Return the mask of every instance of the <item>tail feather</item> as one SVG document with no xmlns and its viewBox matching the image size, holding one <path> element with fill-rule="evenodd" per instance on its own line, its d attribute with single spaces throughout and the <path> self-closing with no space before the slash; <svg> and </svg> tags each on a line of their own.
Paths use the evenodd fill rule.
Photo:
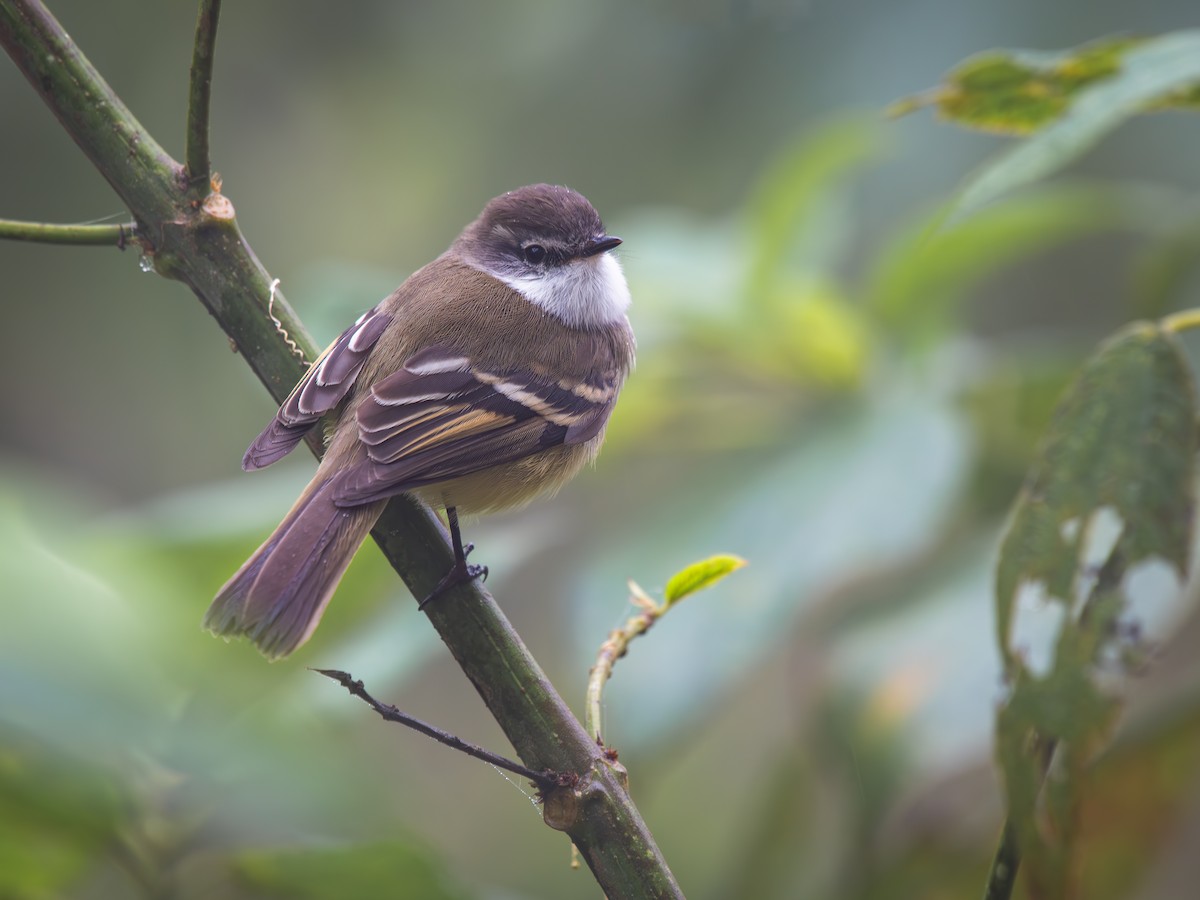
<svg viewBox="0 0 1200 900">
<path fill-rule="evenodd" d="M 349 562 L 382 511 L 384 502 L 343 509 L 335 506 L 329 481 L 313 481 L 279 526 L 217 594 L 204 619 L 204 626 L 215 634 L 226 636 L 246 635 L 268 658 L 275 659 L 288 655 L 304 643 L 312 633 Z"/>
</svg>

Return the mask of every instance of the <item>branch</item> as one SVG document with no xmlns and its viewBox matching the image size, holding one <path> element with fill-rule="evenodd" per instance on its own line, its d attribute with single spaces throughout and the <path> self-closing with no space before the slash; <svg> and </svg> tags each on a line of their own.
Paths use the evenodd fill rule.
<svg viewBox="0 0 1200 900">
<path fill-rule="evenodd" d="M 548 790 L 557 785 L 559 780 L 555 773 L 537 772 L 460 738 L 403 712 L 393 705 L 380 702 L 367 692 L 363 682 L 354 678 L 348 673 L 338 670 L 316 668 L 312 670 L 339 683 L 353 696 L 360 698 L 385 720 L 404 725 L 465 754 L 528 779 L 542 790 Z"/>
<path fill-rule="evenodd" d="M 1012 895 L 1019 869 L 1021 856 L 1019 842 L 1015 827 L 1010 820 L 1005 820 L 1001 838 L 988 874 L 983 900 L 1008 900 Z"/>
<path fill-rule="evenodd" d="M 211 88 L 214 50 L 221 0 L 201 0 L 197 22 L 190 76 L 186 137 L 185 167 L 189 183 L 193 184 L 208 182 L 211 166 L 209 147 L 209 127 Z"/>
<path fill-rule="evenodd" d="M 84 246 L 115 246 L 122 250 L 136 234 L 136 223 L 112 225 L 63 225 L 0 219 L 0 239 L 6 240 Z"/>
<path fill-rule="evenodd" d="M 279 403 L 303 373 L 303 363 L 292 354 L 281 331 L 311 360 L 317 354 L 305 328 L 278 293 L 268 315 L 271 279 L 239 231 L 231 201 L 215 192 L 200 202 L 189 196 L 182 166 L 165 154 L 95 70 L 39 0 L 0 0 L 0 43 L 78 145 L 129 208 L 138 224 L 139 240 L 158 273 L 186 284 L 206 307 Z M 680 889 L 616 772 L 554 689 L 490 595 L 475 582 L 456 588 L 425 612 L 528 768 L 576 773 L 580 780 L 552 822 L 547 807 L 547 821 L 569 834 L 608 897 L 682 897 Z M 392 499 L 372 535 L 415 597 L 426 597 L 453 561 L 445 530 L 434 514 L 409 496 Z"/>
<path fill-rule="evenodd" d="M 1036 824 L 1013 817 L 1011 809 L 1006 817 L 1000 839 L 985 883 L 984 900 L 1009 900 L 1014 890 L 1025 850 L 1029 849 L 1028 843 L 1037 833 Z M 1118 589 L 1125 570 L 1125 561 L 1119 541 L 1096 574 L 1095 580 L 1079 612 L 1075 627 L 1083 627 L 1095 613 L 1102 597 Z M 1062 739 L 1060 735 L 1046 736 L 1033 729 L 1027 739 L 1028 752 L 1036 755 L 1040 783 L 1043 789 Z"/>
</svg>

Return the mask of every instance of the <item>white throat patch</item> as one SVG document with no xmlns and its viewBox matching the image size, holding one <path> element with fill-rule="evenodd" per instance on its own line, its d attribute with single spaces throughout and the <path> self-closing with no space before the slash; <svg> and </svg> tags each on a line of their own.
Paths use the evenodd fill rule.
<svg viewBox="0 0 1200 900">
<path fill-rule="evenodd" d="M 531 302 L 557 317 L 570 327 L 580 328 L 603 326 L 621 320 L 630 304 L 631 296 L 619 262 L 610 254 L 606 252 L 593 257 L 572 261 L 558 267 L 550 268 L 538 275 L 496 276 Z"/>
</svg>

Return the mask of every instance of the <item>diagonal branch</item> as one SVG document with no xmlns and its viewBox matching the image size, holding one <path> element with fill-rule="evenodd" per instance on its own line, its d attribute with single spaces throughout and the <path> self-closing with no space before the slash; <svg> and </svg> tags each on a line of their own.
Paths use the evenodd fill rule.
<svg viewBox="0 0 1200 900">
<path fill-rule="evenodd" d="M 1010 819 L 1006 820 L 1003 827 L 1000 841 L 995 852 L 985 885 L 983 900 L 1007 900 L 1012 896 L 1020 865 L 1021 853 L 1015 828 Z"/>
<path fill-rule="evenodd" d="M 269 314 L 272 280 L 239 231 L 231 201 L 214 191 L 199 204 L 188 193 L 183 167 L 168 156 L 142 127 L 39 0 L 0 0 L 0 44 L 78 145 L 129 208 L 138 224 L 138 242 L 158 273 L 184 283 L 196 294 L 274 397 L 281 402 L 304 370 L 284 339 L 283 330 L 308 359 L 316 357 L 314 345 L 299 320 L 277 293 Z M 576 773 L 578 784 L 552 824 L 569 834 L 608 897 L 682 897 L 680 889 L 617 773 L 562 700 L 490 595 L 475 583 L 456 588 L 425 612 L 529 769 Z M 432 511 L 404 495 L 390 502 L 372 535 L 415 596 L 426 596 L 453 562 L 445 530 Z"/>
<path fill-rule="evenodd" d="M 189 184 L 205 184 L 209 179 L 211 165 L 209 147 L 209 130 L 211 87 L 216 35 L 220 11 L 221 0 L 201 0 L 198 14 L 190 76 L 186 134 L 185 167 Z"/>
</svg>

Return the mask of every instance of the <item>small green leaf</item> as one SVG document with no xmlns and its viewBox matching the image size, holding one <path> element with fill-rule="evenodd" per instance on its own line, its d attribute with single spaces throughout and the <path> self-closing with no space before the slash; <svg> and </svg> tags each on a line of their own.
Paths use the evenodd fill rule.
<svg viewBox="0 0 1200 900">
<path fill-rule="evenodd" d="M 669 579 L 664 592 L 664 605 L 668 607 L 690 595 L 708 588 L 733 572 L 747 565 L 745 559 L 729 554 L 719 554 L 692 564 L 678 572 Z"/>
</svg>

